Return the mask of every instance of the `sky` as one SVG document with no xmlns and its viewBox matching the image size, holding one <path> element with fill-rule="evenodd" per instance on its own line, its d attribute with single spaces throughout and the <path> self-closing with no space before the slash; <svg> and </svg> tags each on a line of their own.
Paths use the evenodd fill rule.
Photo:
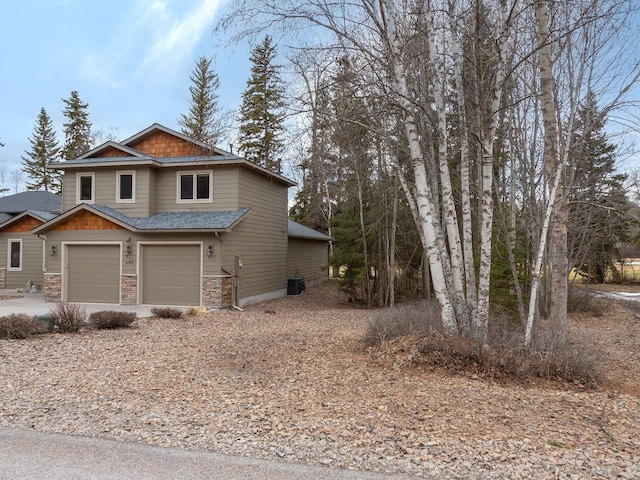
<svg viewBox="0 0 640 480">
<path fill-rule="evenodd" d="M 83 101 L 88 103 L 89 118 L 95 128 L 115 135 L 116 140 L 123 140 L 155 123 L 179 130 L 177 118 L 188 110 L 190 99 L 188 88 L 196 59 L 201 56 L 213 57 L 214 68 L 220 79 L 219 97 L 222 108 L 237 109 L 250 74 L 249 45 L 230 45 L 225 39 L 214 36 L 214 26 L 225 6 L 226 0 L 121 0 L 99 1 L 73 0 L 23 0 L 4 3 L 0 17 L 0 140 L 5 146 L 0 148 L 0 163 L 8 173 L 21 169 L 22 157 L 28 149 L 40 109 L 44 107 L 54 123 L 60 145 L 64 142 L 63 127 L 63 98 L 69 98 L 71 91 L 76 90 Z"/>
</svg>

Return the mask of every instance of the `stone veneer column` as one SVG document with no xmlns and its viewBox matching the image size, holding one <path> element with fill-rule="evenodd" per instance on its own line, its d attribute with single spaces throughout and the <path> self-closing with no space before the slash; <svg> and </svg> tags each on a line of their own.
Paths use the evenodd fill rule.
<svg viewBox="0 0 640 480">
<path fill-rule="evenodd" d="M 61 302 L 61 274 L 51 273 L 44 273 L 44 284 L 43 288 L 45 301 L 52 302 Z"/>
<path fill-rule="evenodd" d="M 0 268 L 0 288 L 4 289 L 5 287 L 6 289 L 6 269 L 4 268 Z"/>
<path fill-rule="evenodd" d="M 133 274 L 134 275 L 121 275 L 121 294 L 120 303 L 123 305 L 138 305 L 137 292 L 137 275 Z"/>
<path fill-rule="evenodd" d="M 224 308 L 231 307 L 231 277 L 211 276 L 204 276 L 202 279 L 202 302 L 204 306 L 219 308 Z"/>
</svg>

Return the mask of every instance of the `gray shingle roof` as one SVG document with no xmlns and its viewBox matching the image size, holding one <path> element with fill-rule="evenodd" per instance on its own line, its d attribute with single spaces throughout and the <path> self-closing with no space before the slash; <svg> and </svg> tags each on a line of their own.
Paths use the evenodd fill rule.
<svg viewBox="0 0 640 480">
<path fill-rule="evenodd" d="M 17 214 L 29 210 L 52 212 L 60 212 L 61 208 L 61 197 L 53 193 L 46 191 L 27 191 L 16 194 L 3 197 L 0 197 L 0 212 L 4 213 Z"/>
<path fill-rule="evenodd" d="M 100 205 L 88 205 L 87 207 L 92 208 L 114 219 L 135 229 L 145 231 L 196 230 L 226 230 L 233 227 L 251 208 L 244 208 L 234 211 L 200 212 L 160 212 L 147 217 L 129 217 L 114 209 Z"/>
<path fill-rule="evenodd" d="M 289 237 L 306 238 L 311 239 L 329 241 L 333 239 L 330 236 L 314 230 L 289 219 L 288 222 L 288 233 Z"/>
</svg>

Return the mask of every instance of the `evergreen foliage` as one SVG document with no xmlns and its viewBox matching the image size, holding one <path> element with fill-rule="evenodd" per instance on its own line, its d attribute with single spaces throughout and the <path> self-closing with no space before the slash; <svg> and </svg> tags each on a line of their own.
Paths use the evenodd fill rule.
<svg viewBox="0 0 640 480">
<path fill-rule="evenodd" d="M 213 70 L 211 66 L 212 60 L 203 56 L 198 58 L 190 78 L 192 84 L 189 88 L 191 99 L 188 113 L 180 115 L 178 122 L 181 126 L 181 132 L 186 135 L 208 145 L 215 145 L 221 140 L 223 128 L 219 117 L 220 109 L 218 103 L 219 97 L 217 91 L 220 85 L 219 77 Z"/>
<path fill-rule="evenodd" d="M 82 101 L 79 96 L 78 92 L 73 90 L 68 99 L 62 99 L 65 105 L 63 113 L 67 121 L 63 125 L 65 140 L 61 153 L 62 160 L 71 160 L 76 158 L 90 150 L 92 135 L 91 129 L 92 125 L 88 118 L 88 103 Z"/>
<path fill-rule="evenodd" d="M 274 63 L 277 53 L 276 48 L 272 43 L 271 37 L 266 36 L 263 41 L 252 49 L 250 59 L 252 63 L 251 74 L 242 97 L 239 120 L 240 124 L 239 149 L 246 159 L 271 170 L 278 170 L 281 154 L 284 148 L 284 142 L 281 137 L 284 129 L 283 99 L 284 89 L 279 73 L 281 67 Z"/>
<path fill-rule="evenodd" d="M 23 170 L 31 181 L 26 183 L 27 190 L 43 190 L 57 193 L 61 193 L 61 177 L 60 173 L 50 167 L 51 164 L 59 161 L 60 148 L 58 142 L 51 119 L 44 108 L 42 107 L 37 119 L 33 135 L 29 140 L 32 149 L 25 151 L 26 156 L 22 156 L 22 162 Z"/>
<path fill-rule="evenodd" d="M 630 206 L 624 186 L 627 176 L 615 172 L 616 146 L 609 141 L 605 128 L 605 121 L 600 114 L 594 92 L 589 92 L 579 109 L 574 129 L 574 145 L 571 155 L 573 168 L 572 179 L 573 187 L 569 195 L 570 203 L 568 234 L 570 262 L 582 276 L 594 283 L 603 283 L 609 274 L 617 274 L 614 263 L 620 259 L 619 249 L 622 242 L 628 241 L 631 221 L 629 214 Z"/>
</svg>

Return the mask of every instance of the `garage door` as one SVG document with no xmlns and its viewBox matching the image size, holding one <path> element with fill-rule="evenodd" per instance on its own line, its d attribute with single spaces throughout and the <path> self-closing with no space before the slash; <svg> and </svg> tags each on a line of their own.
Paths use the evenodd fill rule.
<svg viewBox="0 0 640 480">
<path fill-rule="evenodd" d="M 142 250 L 142 303 L 149 305 L 200 305 L 201 261 L 201 249 L 199 245 L 143 245 Z"/>
<path fill-rule="evenodd" d="M 70 302 L 105 303 L 119 304 L 120 282 L 120 248 L 116 245 L 69 245 L 66 250 L 67 268 L 67 291 L 66 300 Z"/>
</svg>

